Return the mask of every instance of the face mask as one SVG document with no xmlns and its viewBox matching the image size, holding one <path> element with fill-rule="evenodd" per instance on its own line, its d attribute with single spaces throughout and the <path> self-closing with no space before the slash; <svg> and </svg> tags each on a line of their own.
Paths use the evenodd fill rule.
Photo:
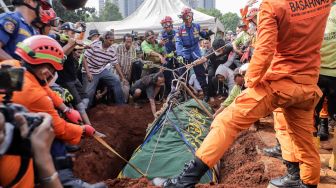
<svg viewBox="0 0 336 188">
<path fill-rule="evenodd" d="M 215 50 L 214 52 L 216 56 L 218 56 L 222 55 L 222 51 L 221 50 L 219 51 Z"/>
<path fill-rule="evenodd" d="M 255 24 L 252 22 L 249 23 L 249 28 L 248 33 L 252 35 L 256 33 L 257 32 L 257 28 Z"/>
</svg>

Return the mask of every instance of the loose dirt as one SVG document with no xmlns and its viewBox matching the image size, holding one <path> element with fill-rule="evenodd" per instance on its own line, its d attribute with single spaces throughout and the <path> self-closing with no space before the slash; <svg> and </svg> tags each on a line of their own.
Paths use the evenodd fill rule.
<svg viewBox="0 0 336 188">
<path fill-rule="evenodd" d="M 197 185 L 198 188 L 203 188 L 210 187 L 214 188 L 221 187 L 266 187 L 270 179 L 278 176 L 284 174 L 284 169 L 281 161 L 263 156 L 261 152 L 262 148 L 274 145 L 274 136 L 268 136 L 273 134 L 272 121 L 268 119 L 260 123 L 264 126 L 258 132 L 246 131 L 240 134 L 231 148 L 224 156 L 221 161 L 221 182 L 217 185 Z M 90 110 L 89 115 L 94 127 L 99 131 L 107 135 L 104 140 L 126 159 L 130 158 L 133 152 L 142 142 L 145 136 L 147 126 L 153 119 L 149 105 L 147 104 L 141 109 L 136 109 L 132 106 L 127 105 L 119 107 L 113 106 L 100 105 Z M 110 187 L 126 188 L 133 188 L 154 187 L 149 181 L 144 178 L 138 179 L 116 179 L 119 173 L 125 165 L 125 163 L 93 139 L 84 139 L 81 145 L 82 150 L 76 154 L 75 168 L 75 175 L 91 183 L 103 181 Z M 268 141 L 263 140 L 260 134 L 263 134 Z"/>
<path fill-rule="evenodd" d="M 107 137 L 103 139 L 124 158 L 129 159 L 134 151 L 142 142 L 145 136 L 147 125 L 154 119 L 147 103 L 142 109 L 137 109 L 132 106 L 127 105 L 123 106 L 113 106 L 101 105 L 96 107 L 89 111 L 89 114 L 92 124 L 99 132 L 104 133 Z M 124 167 L 125 163 L 120 159 L 98 143 L 96 140 L 90 139 L 83 139 L 81 146 L 81 151 L 76 154 L 78 156 L 74 165 L 75 175 L 91 183 L 105 180 L 117 177 L 122 168 Z"/>
</svg>

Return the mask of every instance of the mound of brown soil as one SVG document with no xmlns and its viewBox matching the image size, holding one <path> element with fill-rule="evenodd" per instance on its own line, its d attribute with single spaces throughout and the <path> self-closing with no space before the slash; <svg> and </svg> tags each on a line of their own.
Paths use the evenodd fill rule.
<svg viewBox="0 0 336 188">
<path fill-rule="evenodd" d="M 260 161 L 260 156 L 257 151 L 257 147 L 264 147 L 264 143 L 261 142 L 260 139 L 255 136 L 256 132 L 250 132 L 246 131 L 241 134 L 230 149 L 224 156 L 221 161 L 222 161 L 221 176 L 222 174 L 221 183 L 231 185 L 238 185 L 241 187 L 257 187 L 263 184 L 268 183 L 269 179 L 265 174 L 265 168 L 264 163 Z"/>
</svg>

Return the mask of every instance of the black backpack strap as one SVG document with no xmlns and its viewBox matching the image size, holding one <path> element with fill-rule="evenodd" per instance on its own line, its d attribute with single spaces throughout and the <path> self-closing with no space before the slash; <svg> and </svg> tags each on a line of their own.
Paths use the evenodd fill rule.
<svg viewBox="0 0 336 188">
<path fill-rule="evenodd" d="M 5 188 L 9 188 L 14 186 L 15 185 L 21 180 L 28 170 L 30 159 L 31 161 L 31 158 L 26 156 L 21 156 L 23 157 L 20 157 L 21 164 L 18 172 L 16 176 L 9 185 L 5 186 Z"/>
</svg>

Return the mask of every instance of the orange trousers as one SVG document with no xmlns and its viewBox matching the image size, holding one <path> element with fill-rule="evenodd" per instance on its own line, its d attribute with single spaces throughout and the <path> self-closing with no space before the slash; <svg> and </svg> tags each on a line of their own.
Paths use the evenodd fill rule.
<svg viewBox="0 0 336 188">
<path fill-rule="evenodd" d="M 276 137 L 278 140 L 281 146 L 282 156 L 283 159 L 290 162 L 299 162 L 295 157 L 294 148 L 294 144 L 293 140 L 292 140 L 289 132 L 291 132 L 289 128 L 288 130 L 288 125 L 284 115 L 281 109 L 279 108 L 273 112 L 274 120 L 274 128 L 276 133 Z"/>
<path fill-rule="evenodd" d="M 308 85 L 298 84 L 288 79 L 282 79 L 275 81 L 262 81 L 255 87 L 246 89 L 236 98 L 234 102 L 215 118 L 211 126 L 211 130 L 196 153 L 196 156 L 209 166 L 210 168 L 214 166 L 228 149 L 240 132 L 247 129 L 255 122 L 259 119 L 268 115 L 273 112 L 276 108 L 282 108 L 284 116 L 287 122 L 292 122 L 288 127 L 288 132 L 293 143 L 295 157 L 300 163 L 300 176 L 302 181 L 307 184 L 316 185 L 319 183 L 320 175 L 320 160 L 318 152 L 313 139 L 314 123 L 313 116 L 315 107 L 322 95 L 321 91 L 317 85 Z"/>
<path fill-rule="evenodd" d="M 320 118 L 328 118 L 329 117 L 328 110 L 328 102 L 326 97 L 323 102 L 322 111 L 321 109 L 320 115 L 319 113 Z"/>
</svg>

